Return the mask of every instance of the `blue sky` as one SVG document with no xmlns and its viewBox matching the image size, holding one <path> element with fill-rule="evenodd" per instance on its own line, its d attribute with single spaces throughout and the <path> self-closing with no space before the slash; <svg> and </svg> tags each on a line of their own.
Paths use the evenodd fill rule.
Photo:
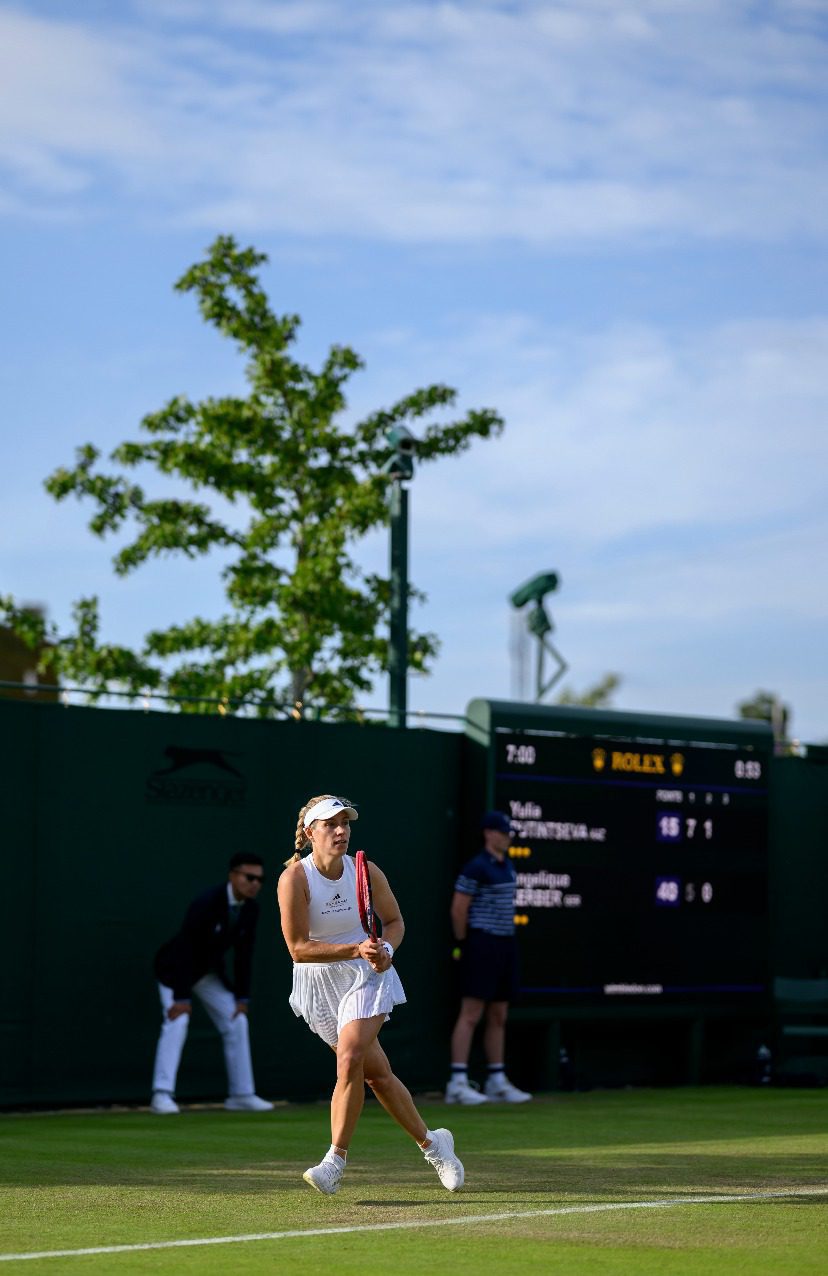
<svg viewBox="0 0 828 1276">
<path fill-rule="evenodd" d="M 411 487 L 411 580 L 429 596 L 411 619 L 444 643 L 432 678 L 411 680 L 412 708 L 459 715 L 472 697 L 518 694 L 510 591 L 538 571 L 556 569 L 562 586 L 548 601 L 569 684 L 580 690 L 611 670 L 623 676 L 616 707 L 725 717 L 760 687 L 791 704 L 795 736 L 828 739 L 826 424 L 828 401 L 828 84 L 826 0 L 631 0 L 416 2 L 405 0 L 142 0 L 0 3 L 0 217 L 2 221 L 4 449 L 0 589 L 42 604 L 62 627 L 75 597 L 100 594 L 105 640 L 137 644 L 146 629 L 221 610 L 216 567 L 166 562 L 116 581 L 109 563 L 115 547 L 89 534 L 83 505 L 53 503 L 41 481 L 87 440 L 106 450 L 136 433 L 140 418 L 178 392 L 195 399 L 243 388 L 241 363 L 171 285 L 220 232 L 269 253 L 264 279 L 275 308 L 303 316 L 298 356 L 313 365 L 335 341 L 353 345 L 368 365 L 351 383 L 351 412 L 368 411 L 432 380 L 456 385 L 462 407 L 495 406 L 508 422 L 502 438 L 419 471 Z M 366 566 L 385 568 L 388 537 L 378 534 L 362 548 Z"/>
</svg>

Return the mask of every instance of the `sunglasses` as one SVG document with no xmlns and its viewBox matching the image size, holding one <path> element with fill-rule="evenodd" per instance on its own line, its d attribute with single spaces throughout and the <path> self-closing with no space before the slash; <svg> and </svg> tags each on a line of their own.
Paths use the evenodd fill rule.
<svg viewBox="0 0 828 1276">
<path fill-rule="evenodd" d="M 259 875 L 243 872 L 239 870 L 233 870 L 239 875 L 245 878 L 249 882 L 257 882 L 261 885 L 265 879 L 263 875 Z"/>
</svg>

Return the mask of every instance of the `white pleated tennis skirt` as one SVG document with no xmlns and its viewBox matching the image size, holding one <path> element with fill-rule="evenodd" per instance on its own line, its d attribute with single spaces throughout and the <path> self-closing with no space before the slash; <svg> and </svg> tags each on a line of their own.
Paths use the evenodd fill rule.
<svg viewBox="0 0 828 1276">
<path fill-rule="evenodd" d="M 312 1030 L 334 1048 L 343 1027 L 350 1022 L 383 1014 L 387 1022 L 393 1007 L 407 1001 L 399 976 L 393 966 L 381 973 L 374 971 L 363 958 L 329 963 L 296 963 L 293 969 L 293 984 L 289 1003 L 295 1014 L 304 1019 Z"/>
</svg>

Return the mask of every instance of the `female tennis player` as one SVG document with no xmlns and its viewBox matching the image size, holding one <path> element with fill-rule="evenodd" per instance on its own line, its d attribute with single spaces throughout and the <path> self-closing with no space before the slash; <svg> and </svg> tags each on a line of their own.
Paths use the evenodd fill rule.
<svg viewBox="0 0 828 1276">
<path fill-rule="evenodd" d="M 294 855 L 287 863 L 278 884 L 282 931 L 294 964 L 290 1007 L 336 1052 L 337 1078 L 331 1102 L 331 1147 L 320 1163 L 302 1175 L 308 1184 L 325 1195 L 337 1192 L 345 1170 L 348 1148 L 364 1104 L 366 1083 L 387 1112 L 415 1140 L 449 1192 L 459 1189 L 464 1183 L 464 1167 L 454 1153 L 454 1139 L 447 1129 L 428 1130 L 407 1089 L 392 1071 L 377 1035 L 394 1006 L 406 1001 L 392 958 L 404 935 L 404 922 L 384 872 L 369 862 L 375 913 L 382 922 L 382 939 L 371 938 L 360 923 L 354 859 L 348 854 L 351 822 L 358 818 L 356 809 L 346 800 L 329 794 L 310 799 L 299 812 Z"/>
</svg>

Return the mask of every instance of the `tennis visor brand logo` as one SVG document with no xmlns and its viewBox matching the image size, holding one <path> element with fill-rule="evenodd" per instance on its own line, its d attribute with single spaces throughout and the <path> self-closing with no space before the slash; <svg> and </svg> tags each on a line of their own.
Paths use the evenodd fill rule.
<svg viewBox="0 0 828 1276">
<path fill-rule="evenodd" d="M 145 798 L 148 803 L 156 804 L 240 808 L 245 802 L 247 786 L 245 778 L 235 762 L 238 754 L 216 749 L 170 745 L 163 750 L 166 764 L 151 772 L 147 778 L 145 786 Z"/>
</svg>

